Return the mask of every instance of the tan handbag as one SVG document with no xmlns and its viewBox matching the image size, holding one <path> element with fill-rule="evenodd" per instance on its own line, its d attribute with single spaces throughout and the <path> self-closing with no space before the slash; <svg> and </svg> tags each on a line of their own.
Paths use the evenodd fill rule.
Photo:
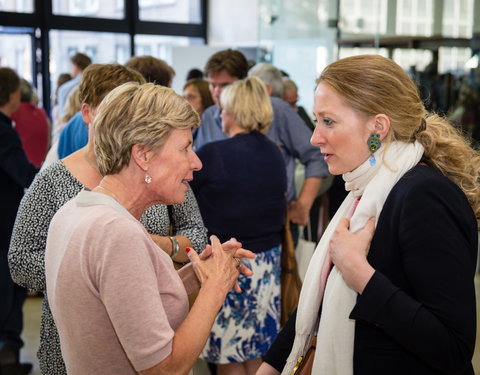
<svg viewBox="0 0 480 375">
<path fill-rule="evenodd" d="M 309 348 L 307 350 L 304 356 L 301 356 L 298 360 L 292 372 L 292 375 L 311 375 L 312 373 L 313 363 L 315 354 L 317 337 L 313 336 L 311 339 Z"/>
<path fill-rule="evenodd" d="M 293 240 L 290 229 L 290 224 L 287 211 L 286 221 L 283 229 L 282 240 L 281 265 L 281 318 L 280 320 L 282 328 L 291 314 L 297 307 L 302 283 L 299 276 L 295 254 L 295 250 Z"/>
</svg>

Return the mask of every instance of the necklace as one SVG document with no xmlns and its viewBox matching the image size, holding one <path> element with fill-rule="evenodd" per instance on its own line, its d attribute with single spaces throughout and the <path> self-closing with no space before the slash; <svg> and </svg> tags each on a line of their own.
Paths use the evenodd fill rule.
<svg viewBox="0 0 480 375">
<path fill-rule="evenodd" d="M 106 196 L 107 195 L 110 196 L 118 202 L 119 202 L 119 200 L 118 198 L 113 192 L 106 188 L 100 185 L 98 185 L 93 189 L 100 189 L 104 191 Z"/>
</svg>

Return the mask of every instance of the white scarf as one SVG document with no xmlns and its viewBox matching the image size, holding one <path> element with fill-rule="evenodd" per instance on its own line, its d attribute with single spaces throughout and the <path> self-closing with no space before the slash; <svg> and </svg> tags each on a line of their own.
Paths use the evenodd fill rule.
<svg viewBox="0 0 480 375">
<path fill-rule="evenodd" d="M 403 175 L 420 161 L 424 151 L 423 146 L 417 142 L 413 143 L 393 142 L 388 148 L 382 147 L 375 153 L 376 164 L 372 167 L 368 160 L 353 171 L 343 175 L 346 189 L 349 193 L 331 221 L 322 237 L 310 262 L 301 291 L 296 321 L 296 335 L 292 350 L 281 375 L 290 375 L 299 357 L 305 353 L 311 337 L 317 330 L 316 324 L 321 303 L 322 309 L 312 374 L 333 375 L 353 375 L 353 350 L 355 321 L 350 319 L 349 316 L 356 303 L 357 293 L 346 284 L 341 274 L 335 266 L 329 273 L 331 263 L 328 245 L 331 237 L 340 220 L 346 217 L 350 218 L 350 231 L 358 232 L 372 216 L 378 219 L 384 203 L 392 188 Z M 356 199 L 362 197 L 356 209 L 354 207 Z"/>
</svg>

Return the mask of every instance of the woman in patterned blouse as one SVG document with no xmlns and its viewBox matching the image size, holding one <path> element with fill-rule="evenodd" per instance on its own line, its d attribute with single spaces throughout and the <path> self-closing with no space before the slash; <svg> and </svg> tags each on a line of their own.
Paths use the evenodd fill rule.
<svg viewBox="0 0 480 375">
<path fill-rule="evenodd" d="M 44 292 L 45 296 L 43 303 L 38 357 L 42 374 L 66 374 L 65 366 L 62 357 L 57 329 L 50 310 L 45 281 L 45 251 L 48 229 L 52 218 L 61 206 L 74 197 L 85 187 L 92 189 L 99 184 L 102 177 L 99 173 L 93 150 L 93 139 L 89 133 L 89 142 L 85 147 L 64 159 L 53 164 L 39 174 L 22 200 L 17 216 L 9 252 L 9 264 L 13 279 L 17 283 L 29 289 Z M 186 199 L 183 204 L 170 206 L 160 205 L 151 206 L 143 215 L 141 221 L 156 243 L 177 261 L 182 262 L 187 260 L 185 248 L 190 247 L 200 252 L 206 245 L 206 231 L 195 199 L 190 189 L 186 192 Z M 82 113 L 85 123 L 90 124 L 93 120 L 97 108 L 104 97 L 117 86 L 130 81 L 145 83 L 144 78 L 137 72 L 123 66 L 114 64 L 94 64 L 85 69 L 80 86 L 80 94 L 82 102 Z M 170 226 L 175 235 L 171 237 Z"/>
</svg>

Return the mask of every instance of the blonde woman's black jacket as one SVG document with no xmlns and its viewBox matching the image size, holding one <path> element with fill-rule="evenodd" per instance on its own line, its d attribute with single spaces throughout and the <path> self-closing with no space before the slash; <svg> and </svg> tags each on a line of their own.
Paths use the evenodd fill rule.
<svg viewBox="0 0 480 375">
<path fill-rule="evenodd" d="M 354 344 L 354 375 L 385 375 L 474 374 L 471 362 L 475 346 L 476 326 L 476 306 L 474 280 L 478 241 L 477 223 L 470 205 L 462 191 L 451 181 L 429 166 L 417 165 L 404 175 L 391 191 L 382 209 L 368 255 L 368 261 L 376 270 L 350 315 L 356 321 Z M 290 351 L 294 336 L 294 324 L 289 321 L 265 357 L 265 361 L 281 371 Z"/>
<path fill-rule="evenodd" d="M 18 207 L 23 195 L 24 189 L 29 186 L 38 170 L 34 165 L 29 162 L 23 149 L 20 138 L 12 126 L 12 120 L 0 111 L 0 212 L 0 252 L 6 257 Z"/>
<path fill-rule="evenodd" d="M 462 191 L 453 183 L 430 166 L 418 165 L 403 176 L 391 191 L 382 209 L 368 255 L 368 260 L 376 272 L 357 301 L 350 317 L 356 320 L 354 347 L 354 374 L 473 374 L 471 362 L 475 345 L 476 329 L 476 304 L 474 282 L 478 242 L 477 223 L 471 207 Z"/>
</svg>

